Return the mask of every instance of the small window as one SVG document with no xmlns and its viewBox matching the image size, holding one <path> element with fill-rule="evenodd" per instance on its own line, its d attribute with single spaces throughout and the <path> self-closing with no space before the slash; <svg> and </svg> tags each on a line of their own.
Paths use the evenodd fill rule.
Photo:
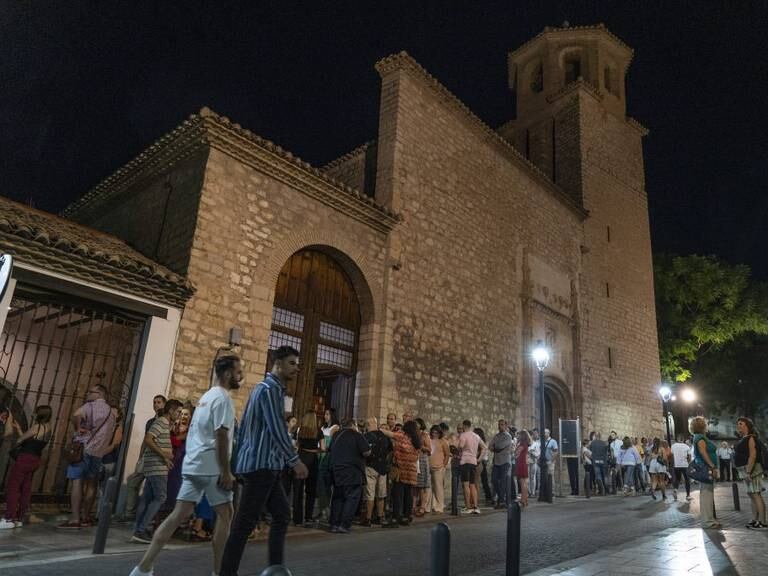
<svg viewBox="0 0 768 576">
<path fill-rule="evenodd" d="M 614 365 L 614 361 L 613 352 L 611 347 L 608 347 L 607 352 L 608 367 L 613 370 Z"/>
<path fill-rule="evenodd" d="M 609 298 L 611 297 L 610 290 L 610 285 L 607 281 L 605 284 L 605 293 L 607 298 Z"/>
<path fill-rule="evenodd" d="M 530 81 L 530 88 L 533 93 L 541 93 L 543 90 L 543 67 L 541 62 L 540 62 L 534 66 L 531 72 Z"/>
<path fill-rule="evenodd" d="M 581 65 L 581 57 L 577 54 L 566 56 L 565 65 L 565 84 L 567 85 L 578 80 L 582 76 Z"/>
<path fill-rule="evenodd" d="M 611 227 L 609 226 L 607 226 L 607 242 L 611 243 Z"/>
</svg>

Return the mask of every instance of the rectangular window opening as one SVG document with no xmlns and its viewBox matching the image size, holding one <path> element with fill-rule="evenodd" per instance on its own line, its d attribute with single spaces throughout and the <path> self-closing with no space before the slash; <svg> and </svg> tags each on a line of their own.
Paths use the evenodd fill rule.
<svg viewBox="0 0 768 576">
<path fill-rule="evenodd" d="M 606 297 L 609 298 L 611 297 L 610 289 L 610 285 L 607 281 L 605 284 L 605 289 Z"/>
<path fill-rule="evenodd" d="M 611 347 L 608 347 L 608 367 L 613 370 L 614 365 L 614 361 L 612 349 Z"/>
<path fill-rule="evenodd" d="M 608 226 L 607 227 L 607 242 L 611 243 L 611 229 L 610 225 Z"/>
</svg>

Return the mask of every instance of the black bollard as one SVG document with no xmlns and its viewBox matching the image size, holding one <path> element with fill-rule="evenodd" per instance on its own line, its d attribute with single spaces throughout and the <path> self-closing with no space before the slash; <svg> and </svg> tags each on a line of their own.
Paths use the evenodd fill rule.
<svg viewBox="0 0 768 576">
<path fill-rule="evenodd" d="M 507 535 L 506 558 L 506 576 L 520 576 L 520 557 L 521 517 L 521 511 L 520 504 L 516 501 L 510 503 L 507 510 Z"/>
<path fill-rule="evenodd" d="M 92 552 L 95 554 L 103 554 L 105 550 L 106 542 L 111 520 L 112 507 L 117 492 L 118 482 L 117 477 L 113 476 L 107 480 L 105 492 L 99 504 L 97 528 Z"/>
<path fill-rule="evenodd" d="M 585 469 L 585 473 L 584 484 L 585 495 L 587 499 L 591 498 L 592 480 L 592 473 Z"/>
<path fill-rule="evenodd" d="M 286 567 L 282 565 L 273 565 L 265 569 L 259 576 L 292 576 L 290 571 Z"/>
<path fill-rule="evenodd" d="M 447 524 L 440 523 L 433 527 L 431 532 L 430 567 L 429 576 L 449 576 L 450 554 L 450 530 Z"/>
<path fill-rule="evenodd" d="M 735 511 L 740 511 L 740 502 L 739 491 L 737 482 L 732 482 L 732 489 L 734 508 Z"/>
</svg>

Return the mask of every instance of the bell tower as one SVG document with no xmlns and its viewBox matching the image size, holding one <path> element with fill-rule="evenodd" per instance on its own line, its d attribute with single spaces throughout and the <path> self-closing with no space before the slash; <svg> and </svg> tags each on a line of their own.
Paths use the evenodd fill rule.
<svg viewBox="0 0 768 576">
<path fill-rule="evenodd" d="M 657 413 L 655 390 L 660 379 L 654 296 L 652 258 L 642 144 L 646 129 L 626 115 L 625 77 L 634 53 L 631 48 L 601 25 L 544 29 L 542 33 L 509 54 L 509 83 L 517 98 L 517 118 L 500 129 L 500 133 L 558 186 L 589 212 L 583 224 L 581 272 L 578 283 L 581 381 L 584 396 L 582 414 L 589 429 L 633 431 L 628 426 L 642 422 L 649 426 L 648 415 Z"/>
</svg>

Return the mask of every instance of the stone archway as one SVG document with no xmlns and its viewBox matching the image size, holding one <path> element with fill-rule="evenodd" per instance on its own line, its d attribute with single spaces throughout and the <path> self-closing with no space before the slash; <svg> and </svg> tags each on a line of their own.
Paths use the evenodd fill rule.
<svg viewBox="0 0 768 576">
<path fill-rule="evenodd" d="M 559 441 L 559 419 L 569 419 L 573 417 L 573 403 L 570 391 L 562 381 L 556 378 L 545 376 L 544 384 L 545 402 L 545 411 L 544 426 L 550 429 L 552 436 Z"/>
<path fill-rule="evenodd" d="M 302 369 L 297 380 L 288 390 L 294 401 L 293 414 L 298 415 L 312 409 L 320 415 L 327 408 L 335 408 L 340 417 L 351 417 L 357 408 L 360 382 L 365 383 L 371 360 L 370 348 L 372 339 L 367 336 L 373 324 L 373 304 L 371 292 L 360 270 L 349 257 L 337 249 L 322 245 L 309 245 L 295 252 L 284 263 L 276 279 L 269 344 L 270 351 L 285 343 L 300 349 Z"/>
</svg>

